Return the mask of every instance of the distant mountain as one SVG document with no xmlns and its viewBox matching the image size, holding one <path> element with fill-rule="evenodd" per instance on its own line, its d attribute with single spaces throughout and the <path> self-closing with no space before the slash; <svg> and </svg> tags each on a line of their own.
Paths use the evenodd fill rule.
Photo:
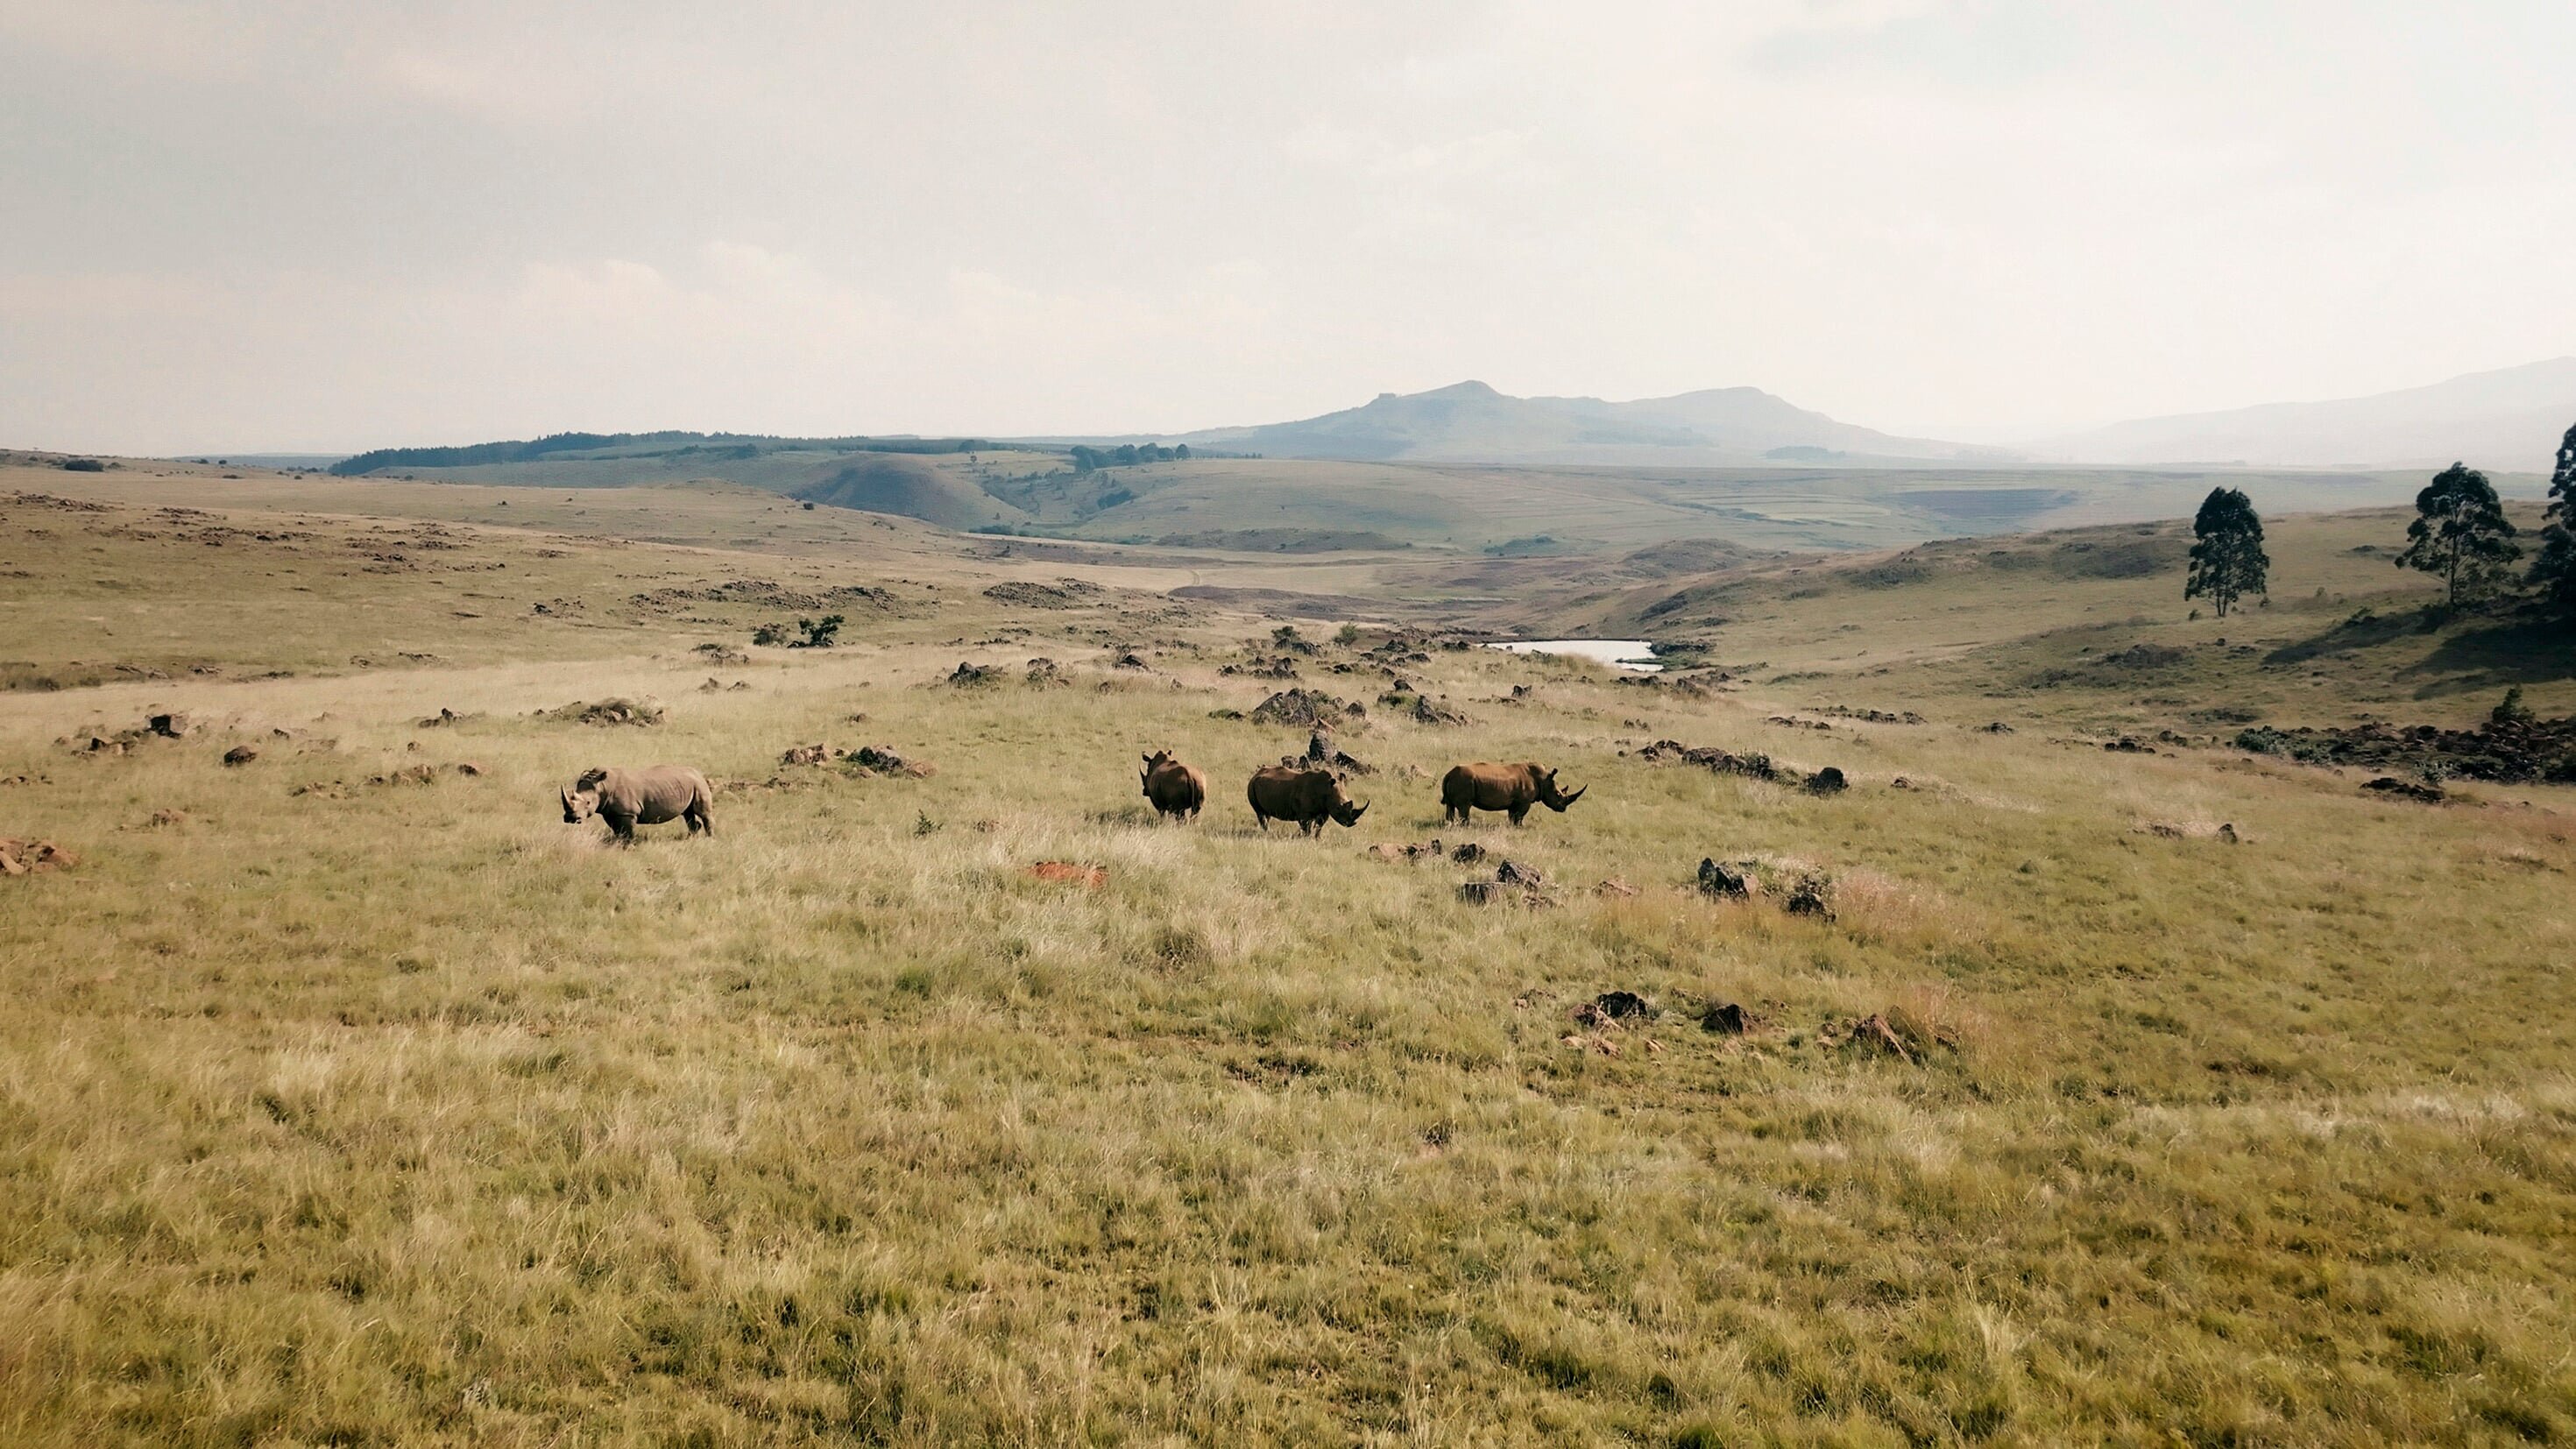
<svg viewBox="0 0 2576 1449">
<path fill-rule="evenodd" d="M 1592 398 L 1512 397 L 1474 380 L 1414 395 L 1383 394 L 1366 405 L 1293 422 L 1205 430 L 1182 438 L 1195 447 L 1290 458 L 1510 463 L 1692 465 L 1778 461 L 1813 463 L 1847 457 L 1951 460 L 2010 456 L 1953 444 L 1891 436 L 1802 409 L 1754 387 L 1711 389 L 1661 399 L 1615 402 Z"/>
<path fill-rule="evenodd" d="M 2425 387 L 2334 401 L 2273 404 L 2228 411 L 2149 418 L 2043 439 L 2026 446 L 2036 455 L 2073 461 L 2113 464 L 2241 463 L 2250 466 L 2352 467 L 2441 467 L 2457 459 L 2488 470 L 2548 471 L 2567 428 L 2576 424 L 2576 355 L 2507 369 L 2466 375 Z"/>
</svg>

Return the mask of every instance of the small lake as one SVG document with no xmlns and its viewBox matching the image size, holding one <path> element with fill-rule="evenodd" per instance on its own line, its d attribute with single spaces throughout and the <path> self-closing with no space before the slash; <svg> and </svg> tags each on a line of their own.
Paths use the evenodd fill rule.
<svg viewBox="0 0 2576 1449">
<path fill-rule="evenodd" d="M 1644 640 L 1605 640 L 1565 639 L 1536 641 L 1516 641 L 1485 646 L 1511 652 L 1574 656 L 1616 668 L 1641 673 L 1659 672 L 1665 667 L 1652 656 L 1649 642 Z"/>
</svg>

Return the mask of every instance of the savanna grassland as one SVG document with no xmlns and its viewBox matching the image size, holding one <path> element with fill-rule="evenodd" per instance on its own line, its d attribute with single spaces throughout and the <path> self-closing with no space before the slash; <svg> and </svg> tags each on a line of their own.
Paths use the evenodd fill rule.
<svg viewBox="0 0 2576 1449">
<path fill-rule="evenodd" d="M 2510 1444 L 2576 1435 L 2576 1038 L 2568 1007 L 2576 788 L 2468 783 L 2438 807 L 2363 792 L 2362 777 L 2226 748 L 2237 722 L 2469 721 L 2514 682 L 2544 714 L 2568 711 L 2570 667 L 2466 625 L 2409 624 L 2420 587 L 2387 565 L 2384 516 L 2275 520 L 2274 607 L 2191 621 L 2165 534 L 2088 531 L 1836 561 L 1759 559 L 1663 582 L 1553 583 L 1499 611 L 1530 622 L 1627 624 L 1700 649 L 1689 688 L 1407 632 L 1233 613 L 1167 590 L 1241 579 L 1222 555 L 1041 554 L 741 489 L 553 490 L 23 469 L 0 475 L 0 836 L 55 840 L 78 865 L 0 882 L 0 1437 L 23 1444 L 767 1443 Z M 1335 731 L 1368 814 L 1317 841 L 1253 827 L 1242 780 L 1309 734 L 1241 717 L 1290 682 L 1364 706 Z M 721 782 L 712 841 L 658 826 L 626 851 L 561 820 L 554 793 L 584 766 L 695 763 Z M 1541 759 L 1590 791 L 1570 812 L 1444 828 L 1436 776 L 1464 759 Z M 1207 770 L 1207 813 L 1161 825 L 1137 793 L 1138 754 L 1161 747 Z M 1491 905 L 1460 897 L 1496 867 L 1370 851 L 1475 841 L 1545 883 Z M 1779 783 L 1641 754 L 1658 739 L 1773 756 Z M 844 615 L 836 648 L 748 648 L 756 623 Z M 814 743 L 889 747 L 922 771 L 780 763 Z M 660 708 L 650 726 L 584 724 L 563 707 L 614 698 Z M 1750 863 L 1751 900 L 1702 897 L 1701 859 Z M 1658 1014 L 1603 1024 L 1575 1014 L 1607 991 L 1637 992 Z M 1831 919 L 1783 909 L 1791 881 L 1828 877 Z M 1850 788 L 1816 795 L 1796 782 L 1831 764 Z M 176 711 L 178 738 L 124 733 Z"/>
</svg>

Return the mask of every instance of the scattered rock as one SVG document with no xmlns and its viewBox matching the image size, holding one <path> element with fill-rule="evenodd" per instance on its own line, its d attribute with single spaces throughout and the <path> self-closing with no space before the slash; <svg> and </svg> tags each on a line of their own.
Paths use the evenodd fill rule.
<svg viewBox="0 0 2576 1449">
<path fill-rule="evenodd" d="M 192 727 L 187 715 L 174 713 L 150 715 L 145 726 L 151 734 L 164 738 L 176 739 L 184 737 Z"/>
<path fill-rule="evenodd" d="M 998 666 L 980 665 L 962 661 L 944 681 L 948 686 L 961 688 L 985 686 L 1000 683 L 1004 671 Z"/>
<path fill-rule="evenodd" d="M 2442 803 L 2447 797 L 2447 792 L 2439 784 L 2409 781 L 2390 776 L 2379 776 L 2360 786 L 2364 790 L 2427 803 Z"/>
<path fill-rule="evenodd" d="M 1462 713 L 1433 705 L 1427 698 L 1417 697 L 1410 715 L 1419 724 L 1439 726 L 1464 726 L 1473 722 Z"/>
<path fill-rule="evenodd" d="M 1737 754 L 1718 748 L 1694 748 L 1669 739 L 1654 741 L 1638 751 L 1638 757 L 1654 762 L 1673 759 L 1707 768 L 1717 773 L 1737 775 L 1767 781 L 1777 781 L 1782 774 L 1767 755 L 1758 753 Z"/>
<path fill-rule="evenodd" d="M 442 707 L 437 715 L 420 719 L 416 724 L 422 728 L 448 727 L 477 716 L 460 714 L 447 707 Z"/>
<path fill-rule="evenodd" d="M 1488 853 L 1480 844 L 1473 842 L 1465 842 L 1456 847 L 1450 857 L 1453 862 L 1463 864 L 1472 864 L 1483 860 Z M 1437 842 L 1433 842 L 1436 849 Z"/>
<path fill-rule="evenodd" d="M 1058 883 L 1075 884 L 1095 889 L 1105 886 L 1109 874 L 1104 866 L 1059 861 L 1042 861 L 1029 868 L 1028 874 L 1038 880 Z"/>
<path fill-rule="evenodd" d="M 1121 654 L 1113 663 L 1114 668 L 1127 670 L 1150 671 L 1150 665 L 1140 656 L 1132 652 L 1127 652 Z"/>
<path fill-rule="evenodd" d="M 186 812 L 172 808 L 163 808 L 155 811 L 146 822 L 147 828 L 168 828 L 184 825 L 190 819 Z"/>
<path fill-rule="evenodd" d="M 1366 776 L 1376 774 L 1375 769 L 1342 751 L 1320 730 L 1311 734 L 1306 753 L 1300 760 L 1292 756 L 1286 763 L 1297 764 L 1328 769 L 1338 774 Z"/>
<path fill-rule="evenodd" d="M 1597 896 L 1618 898 L 1633 897 L 1638 894 L 1637 888 L 1618 878 L 1609 878 L 1598 883 L 1594 889 Z"/>
<path fill-rule="evenodd" d="M 2132 736 L 2125 735 L 2104 744 L 2103 748 L 2106 752 L 2144 754 L 2156 754 L 2155 750 Z"/>
<path fill-rule="evenodd" d="M 1822 731 L 1830 731 L 1833 727 L 1830 723 L 1803 719 L 1790 716 L 1775 715 L 1770 717 L 1767 722 L 1776 726 Z"/>
<path fill-rule="evenodd" d="M 1488 881 L 1470 881 L 1459 886 L 1459 894 L 1464 901 L 1479 905 L 1490 904 L 1506 899 L 1511 892 L 1511 888 L 1498 882 Z"/>
<path fill-rule="evenodd" d="M 222 763 L 227 766 L 243 766 L 258 759 L 258 753 L 253 747 L 246 745 L 237 745 L 227 750 L 222 757 Z"/>
<path fill-rule="evenodd" d="M 783 751 L 779 759 L 779 764 L 792 766 L 801 765 L 818 766 L 826 763 L 831 756 L 825 744 L 819 743 L 795 746 Z"/>
<path fill-rule="evenodd" d="M 1590 1008 L 1611 1020 L 1652 1019 L 1659 1014 L 1650 1001 L 1638 994 L 1624 990 L 1612 990 L 1596 997 Z"/>
<path fill-rule="evenodd" d="M 1541 873 L 1532 867 L 1504 860 L 1499 863 L 1496 876 L 1498 883 L 1534 889 L 1543 889 L 1546 883 Z"/>
<path fill-rule="evenodd" d="M 1783 901 L 1783 909 L 1790 914 L 1816 917 L 1830 924 L 1836 917 L 1832 904 L 1832 882 L 1830 877 L 1820 872 L 1808 872 L 1799 878 Z"/>
<path fill-rule="evenodd" d="M 2238 843 L 2240 838 L 2232 823 L 2222 823 L 2218 831 L 2218 838 L 2227 843 L 2232 844 Z"/>
<path fill-rule="evenodd" d="M 436 771 L 432 766 L 420 764 L 405 767 L 385 774 L 370 777 L 368 783 L 372 786 L 430 785 L 436 783 Z"/>
<path fill-rule="evenodd" d="M 2535 718 L 2516 701 L 2499 709 L 2475 730 L 2445 730 L 2429 725 L 2402 727 L 2377 722 L 2346 729 L 2284 731 L 2261 725 L 2238 732 L 2233 741 L 2237 748 L 2313 764 L 2392 769 L 2506 783 L 2576 783 L 2576 715 L 2549 721 Z"/>
<path fill-rule="evenodd" d="M 1978 732 L 2000 735 L 2012 734 L 2016 730 L 2010 725 L 2001 721 L 1994 721 L 1978 728 Z"/>
<path fill-rule="evenodd" d="M 1839 793 L 1847 789 L 1847 780 L 1839 767 L 1827 766 L 1810 776 L 1803 787 L 1808 793 L 1820 795 Z"/>
<path fill-rule="evenodd" d="M 1066 685 L 1070 682 L 1051 658 L 1039 657 L 1027 660 L 1026 681 L 1029 686 L 1042 688 Z"/>
<path fill-rule="evenodd" d="M 1356 702 L 1344 702 L 1324 692 L 1293 688 L 1271 695 L 1250 713 L 1255 723 L 1309 727 L 1334 725 L 1348 719 L 1365 717 L 1365 709 Z"/>
<path fill-rule="evenodd" d="M 1891 788 L 1901 790 L 1909 790 L 1913 788 L 1911 781 L 1908 777 L 1900 775 L 1893 778 L 1891 782 Z"/>
<path fill-rule="evenodd" d="M 1704 858 L 1699 867 L 1697 875 L 1697 886 L 1701 893 L 1718 898 L 1741 899 L 1749 896 L 1751 885 L 1744 874 L 1710 858 Z"/>
<path fill-rule="evenodd" d="M 1911 1064 L 1915 1057 L 1906 1042 L 1884 1015 L 1874 1014 L 1845 1023 L 1839 1034 L 1843 1045 L 1869 1053 L 1891 1055 Z"/>
<path fill-rule="evenodd" d="M 1747 1033 L 1754 1020 L 1740 1004 L 1728 1002 L 1710 1005 L 1699 1017 L 1699 1024 L 1704 1031 L 1724 1035 L 1741 1035 Z"/>
<path fill-rule="evenodd" d="M 664 710 L 659 706 L 620 697 L 594 702 L 576 701 L 551 712 L 546 716 L 557 720 L 600 726 L 654 726 L 662 722 Z"/>
<path fill-rule="evenodd" d="M 478 762 L 470 761 L 463 761 L 452 764 L 451 769 L 461 777 L 480 777 L 486 773 L 485 767 Z"/>
<path fill-rule="evenodd" d="M 16 839 L 0 839 L 0 876 L 14 877 L 76 868 L 79 859 L 50 840 Z"/>
</svg>

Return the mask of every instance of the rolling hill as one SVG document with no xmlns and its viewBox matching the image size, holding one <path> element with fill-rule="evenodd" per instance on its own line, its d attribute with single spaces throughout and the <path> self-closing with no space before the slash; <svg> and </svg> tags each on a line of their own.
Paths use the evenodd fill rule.
<svg viewBox="0 0 2576 1449">
<path fill-rule="evenodd" d="M 2456 460 L 2491 470 L 2547 471 L 2559 442 L 2576 418 L 2576 355 L 2459 377 L 2431 385 L 2357 398 L 2257 406 L 2224 411 L 2139 419 L 2035 441 L 2027 446 L 2036 454 L 2073 461 L 2129 465 L 2190 463 L 2271 467 L 2440 467 Z"/>
</svg>

